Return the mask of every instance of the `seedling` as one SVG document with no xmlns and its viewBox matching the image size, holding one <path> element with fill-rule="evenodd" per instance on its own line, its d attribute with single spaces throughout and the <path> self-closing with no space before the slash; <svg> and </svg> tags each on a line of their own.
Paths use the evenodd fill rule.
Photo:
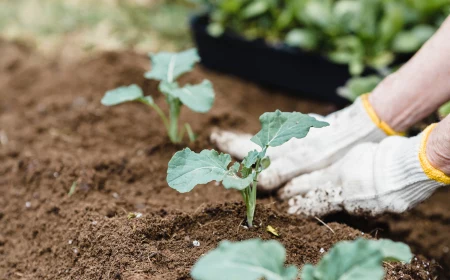
<svg viewBox="0 0 450 280">
<path fill-rule="evenodd" d="M 249 227 L 252 227 L 256 203 L 258 176 L 264 169 L 268 168 L 270 164 L 270 160 L 266 155 L 268 148 L 279 146 L 293 138 L 302 138 L 307 135 L 311 127 L 319 128 L 328 126 L 328 123 L 319 121 L 310 116 L 296 112 L 289 113 L 278 111 L 268 113 L 264 113 L 260 118 L 262 128 L 251 140 L 262 148 L 260 151 L 254 150 L 249 152 L 241 163 L 237 162 L 230 166 L 231 158 L 229 154 L 219 153 L 214 150 L 204 150 L 199 153 L 196 153 L 187 148 L 176 153 L 169 162 L 168 169 L 167 181 L 170 187 L 182 193 L 189 192 L 198 184 L 204 184 L 214 181 L 221 182 L 226 189 L 236 189 L 240 191 L 246 206 L 247 223 Z"/>
<path fill-rule="evenodd" d="M 169 110 L 169 115 L 167 116 L 160 107 L 156 104 L 151 96 L 144 96 L 143 91 L 138 85 L 134 84 L 117 88 L 106 93 L 101 102 L 104 106 L 112 106 L 132 101 L 135 102 L 140 102 L 153 108 L 160 117 L 167 131 L 169 138 L 172 143 L 180 143 L 183 138 L 186 131 L 191 142 L 195 140 L 195 136 L 189 124 L 185 123 L 183 127 L 179 130 L 179 115 L 183 104 L 195 112 L 204 113 L 208 112 L 213 105 L 215 94 L 211 83 L 205 79 L 201 84 L 192 85 L 188 84 L 181 88 L 176 81 L 178 77 L 192 70 L 193 67 L 200 59 L 195 48 L 186 51 L 178 53 L 174 53 L 162 52 L 157 54 L 151 55 L 152 70 L 144 74 L 146 78 L 160 81 L 159 87 L 159 91 L 165 95 Z"/>
<path fill-rule="evenodd" d="M 276 240 L 263 241 L 258 238 L 234 243 L 227 241 L 221 242 L 218 247 L 200 258 L 194 266 L 190 275 L 196 280 L 223 280 L 228 279 L 239 280 L 256 279 L 279 280 L 292 280 L 298 278 L 298 270 L 294 265 L 285 267 L 286 253 L 285 248 Z M 388 240 L 369 240 L 360 238 L 354 241 L 343 241 L 335 244 L 316 266 L 306 264 L 301 270 L 301 280 L 337 280 L 341 279 L 354 280 L 368 279 L 375 280 L 381 280 L 384 276 L 383 261 L 400 261 L 409 263 L 412 258 L 410 248 L 405 244 Z"/>
</svg>

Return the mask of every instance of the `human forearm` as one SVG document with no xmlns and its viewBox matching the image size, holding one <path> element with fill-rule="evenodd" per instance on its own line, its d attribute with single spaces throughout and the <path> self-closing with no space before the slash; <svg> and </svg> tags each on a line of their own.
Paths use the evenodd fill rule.
<svg viewBox="0 0 450 280">
<path fill-rule="evenodd" d="M 422 48 L 412 59 L 399 70 L 385 79 L 372 93 L 369 99 L 378 116 L 392 128 L 397 131 L 404 131 L 422 119 L 434 112 L 437 108 L 450 99 L 450 16 L 444 23 L 439 30 Z"/>
</svg>

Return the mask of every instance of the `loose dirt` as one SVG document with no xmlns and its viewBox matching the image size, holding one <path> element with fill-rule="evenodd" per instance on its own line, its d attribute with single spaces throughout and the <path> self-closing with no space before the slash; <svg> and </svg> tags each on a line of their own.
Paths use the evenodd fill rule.
<svg viewBox="0 0 450 280">
<path fill-rule="evenodd" d="M 411 265 L 386 264 L 387 279 L 431 279 L 436 271 L 444 277 L 450 266 L 450 218 L 449 191 L 443 190 L 409 213 L 395 216 L 387 215 L 376 220 L 334 216 L 327 220 L 335 234 L 315 220 L 282 214 L 273 196 L 261 197 L 256 216 L 257 228 L 248 230 L 241 226 L 244 212 L 239 193 L 211 184 L 197 188 L 188 194 L 180 194 L 168 187 L 165 180 L 167 163 L 171 156 L 185 145 L 173 145 L 168 142 L 164 129 L 155 112 L 141 104 L 129 104 L 108 108 L 101 105 L 100 100 L 106 90 L 136 82 L 162 106 L 163 98 L 156 92 L 157 84 L 142 77 L 150 65 L 146 56 L 130 53 L 103 53 L 70 65 L 44 60 L 25 47 L 0 41 L 0 279 L 189 279 L 189 269 L 198 258 L 223 240 L 241 240 L 250 238 L 277 239 L 287 247 L 287 263 L 301 266 L 306 263 L 316 263 L 321 257 L 320 249 L 328 250 L 335 242 L 362 237 L 384 236 L 407 242 L 415 252 L 428 258 L 417 257 Z M 205 115 L 182 111 L 182 119 L 190 123 L 199 136 L 198 142 L 189 146 L 196 151 L 215 147 L 207 138 L 214 127 L 250 132 L 259 131 L 258 115 L 272 110 L 330 113 L 334 107 L 300 99 L 197 67 L 194 72 L 182 78 L 183 82 L 197 83 L 206 77 L 213 82 L 217 97 L 214 109 Z M 265 231 L 267 224 L 276 227 L 281 237 L 276 237 Z M 143 213 L 140 218 L 129 218 L 131 212 Z M 194 240 L 201 242 L 199 247 L 191 246 Z"/>
</svg>

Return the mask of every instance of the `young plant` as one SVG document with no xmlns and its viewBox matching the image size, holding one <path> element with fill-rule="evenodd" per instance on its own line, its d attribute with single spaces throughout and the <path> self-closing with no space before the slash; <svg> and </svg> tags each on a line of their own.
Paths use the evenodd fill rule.
<svg viewBox="0 0 450 280">
<path fill-rule="evenodd" d="M 260 118 L 262 128 L 251 140 L 262 148 L 260 151 L 254 150 L 249 152 L 241 163 L 236 162 L 230 166 L 231 160 L 231 156 L 223 153 L 219 153 L 214 150 L 204 150 L 199 153 L 195 153 L 188 148 L 178 152 L 173 156 L 169 163 L 168 168 L 167 181 L 170 187 L 182 193 L 189 192 L 198 184 L 204 184 L 214 181 L 221 182 L 226 189 L 236 189 L 241 192 L 246 206 L 247 222 L 248 226 L 252 228 L 256 202 L 258 175 L 269 166 L 270 160 L 266 155 L 268 148 L 279 146 L 293 138 L 302 138 L 307 135 L 311 127 L 320 128 L 328 125 L 328 123 L 319 121 L 310 116 L 296 112 L 289 113 L 278 111 L 268 113 L 264 113 Z"/>
<path fill-rule="evenodd" d="M 221 242 L 218 247 L 200 258 L 192 268 L 191 275 L 195 280 L 223 280 L 228 279 L 239 280 L 256 279 L 279 280 L 292 280 L 298 278 L 298 269 L 294 266 L 285 267 L 286 253 L 285 248 L 276 240 L 263 241 L 258 238 L 234 243 L 227 241 Z M 301 273 L 301 280 L 337 280 L 341 279 L 354 280 L 368 279 L 373 280 L 381 280 L 384 276 L 383 261 L 400 261 L 409 263 L 412 258 L 410 248 L 405 244 L 388 240 L 369 240 L 360 238 L 354 241 L 343 241 L 335 244 L 316 266 L 308 264 L 303 266 Z"/>
<path fill-rule="evenodd" d="M 195 135 L 187 122 L 180 130 L 179 125 L 179 115 L 183 104 L 195 112 L 204 113 L 208 112 L 213 105 L 215 94 L 211 83 L 205 79 L 201 84 L 192 85 L 188 84 L 182 87 L 176 82 L 177 78 L 186 73 L 192 70 L 193 67 L 200 59 L 195 48 L 186 51 L 178 53 L 174 53 L 162 52 L 157 54 L 151 55 L 152 70 L 144 74 L 146 78 L 160 81 L 159 87 L 159 91 L 165 95 L 169 110 L 169 115 L 167 116 L 160 107 L 156 104 L 151 96 L 144 96 L 142 89 L 138 86 L 134 84 L 117 88 L 106 93 L 101 102 L 104 106 L 112 106 L 132 101 L 143 103 L 153 108 L 160 117 L 167 130 L 168 136 L 172 143 L 177 143 L 181 142 L 186 131 L 191 142 L 195 140 Z"/>
</svg>

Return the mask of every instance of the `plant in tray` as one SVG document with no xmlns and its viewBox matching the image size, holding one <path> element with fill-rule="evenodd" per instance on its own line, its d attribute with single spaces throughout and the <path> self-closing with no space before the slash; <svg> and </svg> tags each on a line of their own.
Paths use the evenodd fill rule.
<svg viewBox="0 0 450 280">
<path fill-rule="evenodd" d="M 244 280 L 258 279 L 277 280 L 292 280 L 298 278 L 298 269 L 294 266 L 285 267 L 286 253 L 285 249 L 277 240 L 263 241 L 258 238 L 234 243 L 227 241 L 221 242 L 217 248 L 211 251 L 199 259 L 192 269 L 191 274 L 195 280 L 219 280 L 223 279 Z M 383 261 L 395 261 L 410 262 L 412 255 L 409 247 L 402 243 L 389 240 L 369 240 L 360 238 L 354 241 L 343 241 L 336 244 L 319 262 L 316 266 L 305 264 L 300 272 L 302 280 L 337 280 L 341 279 L 354 280 L 382 280 L 384 275 Z"/>
<path fill-rule="evenodd" d="M 153 108 L 158 114 L 167 130 L 168 135 L 172 143 L 180 143 L 187 131 L 190 141 L 195 141 L 195 135 L 187 122 L 180 130 L 179 125 L 179 116 L 183 104 L 195 112 L 204 113 L 209 111 L 213 105 L 215 94 L 211 83 L 207 80 L 195 85 L 188 84 L 182 87 L 176 81 L 178 77 L 192 70 L 193 67 L 200 59 L 195 48 L 183 52 L 175 53 L 163 52 L 151 55 L 152 70 L 144 74 L 146 78 L 160 81 L 159 90 L 164 95 L 169 108 L 169 115 L 167 116 L 160 107 L 156 104 L 151 96 L 144 96 L 143 91 L 138 85 L 123 86 L 107 92 L 101 101 L 104 106 L 112 106 L 132 101 L 143 103 Z"/>
<path fill-rule="evenodd" d="M 189 192 L 198 184 L 205 184 L 212 181 L 222 182 L 223 186 L 227 189 L 236 189 L 240 191 L 246 206 L 247 222 L 248 226 L 252 228 L 256 202 L 258 175 L 270 165 L 270 160 L 266 155 L 267 150 L 271 147 L 279 146 L 293 138 L 302 138 L 306 136 L 311 128 L 320 128 L 328 125 L 328 123 L 317 120 L 311 116 L 295 112 L 290 113 L 278 111 L 263 114 L 260 118 L 262 129 L 250 139 L 262 149 L 250 151 L 241 163 L 236 162 L 230 166 L 232 160 L 230 155 L 218 152 L 214 150 L 204 150 L 199 153 L 195 153 L 188 148 L 178 152 L 173 156 L 169 163 L 168 168 L 167 181 L 170 187 L 182 193 Z"/>
</svg>

